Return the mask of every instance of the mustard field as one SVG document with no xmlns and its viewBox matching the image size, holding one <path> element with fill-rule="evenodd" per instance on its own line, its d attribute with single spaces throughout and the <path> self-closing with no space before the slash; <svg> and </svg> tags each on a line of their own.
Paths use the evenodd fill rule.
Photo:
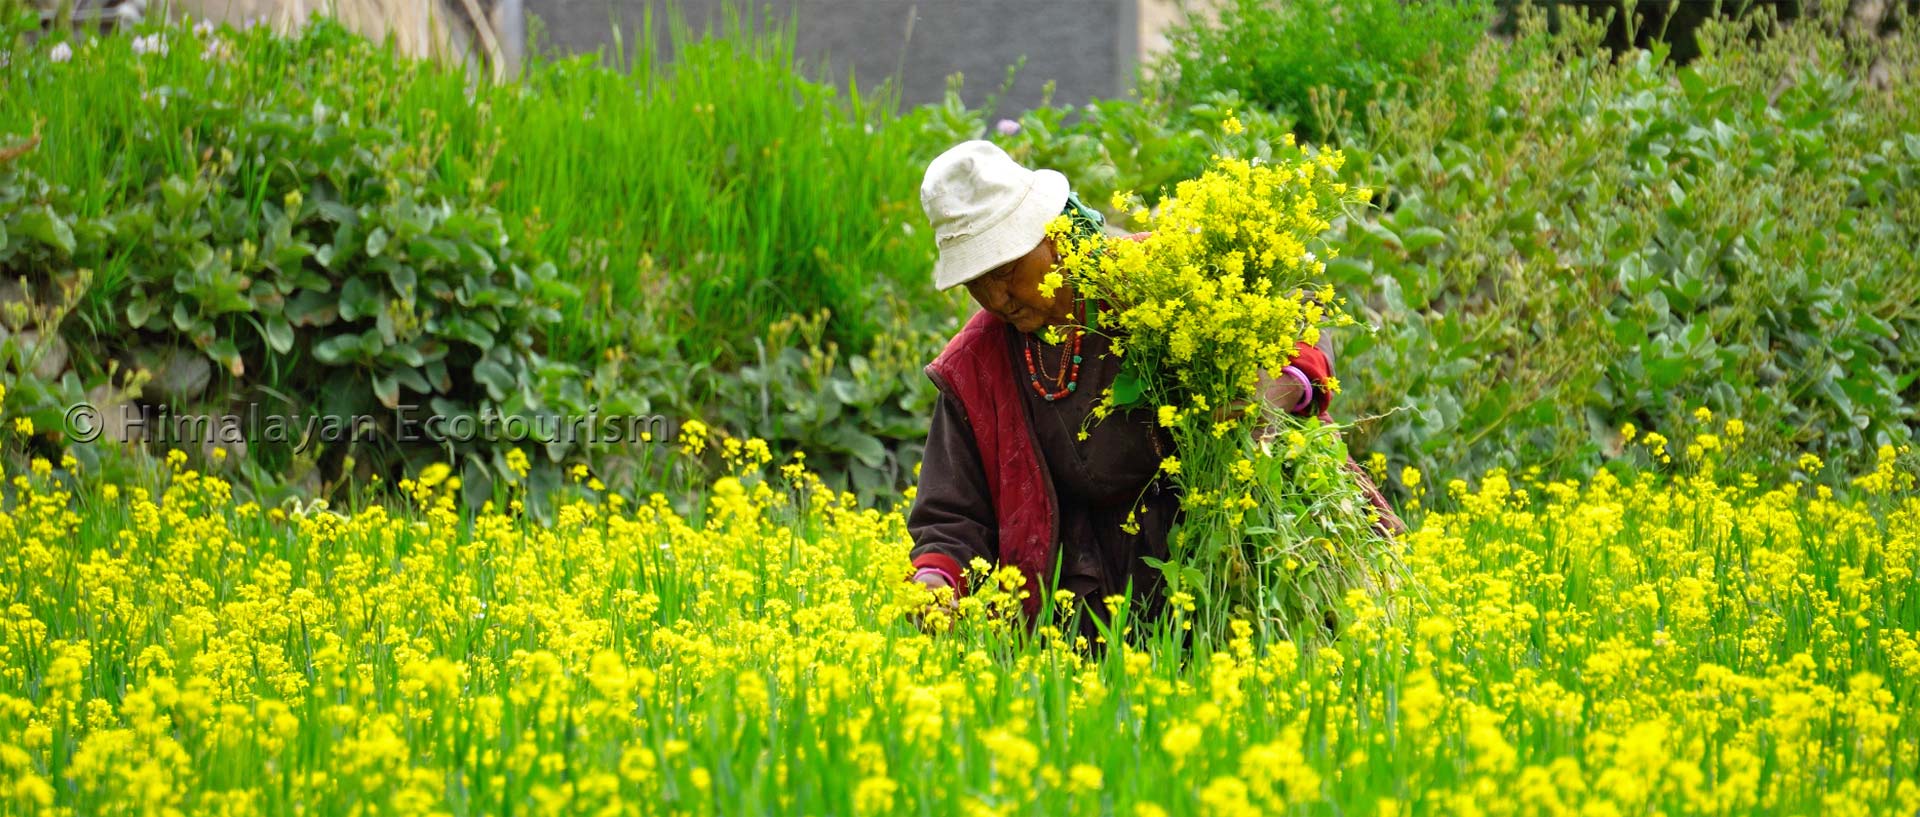
<svg viewBox="0 0 1920 817">
<path fill-rule="evenodd" d="M 1339 639 L 1313 654 L 1248 638 L 1180 647 L 1177 627 L 1089 650 L 1042 628 L 1030 639 L 1001 615 L 1014 601 L 993 588 L 963 600 L 950 630 L 905 579 L 909 542 L 899 510 L 864 509 L 757 446 L 730 447 L 733 473 L 714 481 L 694 519 L 672 513 L 667 497 L 624 503 L 576 472 L 581 499 L 545 526 L 509 509 L 463 513 L 443 468 L 404 485 L 413 507 L 267 509 L 234 500 L 225 482 L 187 470 L 182 457 L 153 489 L 58 481 L 47 462 L 10 479 L 0 538 L 0 810 L 10 814 L 866 814 L 1185 815 L 1296 814 L 1914 814 L 1920 803 L 1920 719 L 1912 710 L 1920 672 L 1920 494 L 1888 448 L 1871 474 L 1766 485 L 1715 464 L 1738 435 L 1702 433 L 1665 468 L 1547 485 L 1498 471 L 1466 481 L 1408 478 L 1432 509 L 1402 543 L 1412 582 L 1382 605 L 1359 598 Z"/>
</svg>

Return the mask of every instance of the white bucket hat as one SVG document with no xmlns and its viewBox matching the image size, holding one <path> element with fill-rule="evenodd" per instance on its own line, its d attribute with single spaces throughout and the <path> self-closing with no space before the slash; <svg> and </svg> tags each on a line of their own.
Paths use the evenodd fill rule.
<svg viewBox="0 0 1920 817">
<path fill-rule="evenodd" d="M 935 236 L 938 254 L 933 273 L 936 288 L 942 291 L 964 283 L 1033 250 L 1043 240 L 1047 223 L 1062 212 L 1070 193 L 1067 177 L 1053 170 L 1031 170 L 1016 163 L 1005 151 L 988 141 L 975 140 L 956 145 L 930 162 L 921 187 L 921 202 Z"/>
</svg>

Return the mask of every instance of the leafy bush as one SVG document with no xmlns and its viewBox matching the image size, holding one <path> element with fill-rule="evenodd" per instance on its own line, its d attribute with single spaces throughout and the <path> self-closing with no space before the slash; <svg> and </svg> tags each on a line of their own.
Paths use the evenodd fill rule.
<svg viewBox="0 0 1920 817">
<path fill-rule="evenodd" d="M 19 48 L 0 76 L 0 132 L 28 133 L 41 120 L 50 149 L 27 159 L 43 177 L 73 185 L 77 213 L 94 217 L 144 192 L 148 173 L 185 173 L 203 148 L 189 99 L 219 99 L 271 108 L 294 96 L 320 101 L 361 126 L 385 129 L 432 170 L 421 182 L 426 195 L 477 197 L 498 209 L 513 240 L 556 262 L 562 276 L 584 293 L 565 304 L 552 349 L 560 357 L 586 359 L 629 340 L 612 334 L 620 312 L 650 310 L 691 359 L 736 365 L 770 323 L 791 312 L 834 311 L 830 334 L 844 345 L 863 347 L 889 319 L 878 308 L 894 299 L 923 299 L 933 242 L 901 225 L 919 214 L 916 191 L 924 161 L 915 132 L 893 126 L 894 96 L 814 80 L 793 55 L 793 28 L 731 14 L 719 28 L 701 35 L 674 18 L 656 26 L 651 15 L 618 54 L 532 59 L 517 83 L 478 85 L 460 70 L 405 60 L 330 23 L 314 24 L 292 39 L 262 29 L 197 36 L 173 29 L 141 29 L 158 47 L 133 48 L 133 37 L 74 39 L 72 63 L 47 60 L 49 43 Z"/>
<path fill-rule="evenodd" d="M 768 440 L 779 451 L 804 451 L 809 468 L 817 469 L 830 486 L 854 493 L 864 501 L 881 502 L 914 482 L 937 392 L 922 370 L 959 326 L 923 320 L 898 325 L 863 353 L 845 355 L 824 333 L 830 315 L 819 313 L 809 317 L 796 316 L 776 323 L 756 346 L 758 359 L 727 380 L 728 392 L 717 415 L 726 425 Z"/>
<path fill-rule="evenodd" d="M 1702 61 L 1678 71 L 1653 52 L 1615 65 L 1598 55 L 1591 25 L 1548 37 L 1536 21 L 1515 40 L 1412 69 L 1425 85 L 1374 100 L 1354 127 L 1349 104 L 1267 110 L 1248 89 L 1179 84 L 1163 95 L 1028 111 L 1004 132 L 956 97 L 895 117 L 887 98 L 846 97 L 798 72 L 786 30 L 734 23 L 705 39 L 669 23 L 677 64 L 655 67 L 650 22 L 629 68 L 605 69 L 588 58 L 536 61 L 524 83 L 482 87 L 431 65 L 407 63 L 325 24 L 289 40 L 264 33 L 149 31 L 139 50 L 126 38 L 75 41 L 67 63 L 10 35 L 0 82 L 0 134 L 43 136 L 0 168 L 0 277 L 27 279 L 0 309 L 7 406 L 35 423 L 26 449 L 54 455 L 60 405 L 145 389 L 145 401 L 181 390 L 167 362 L 184 355 L 219 373 L 191 395 L 205 404 L 280 400 L 288 411 L 353 413 L 422 398 L 446 412 L 653 414 L 702 418 L 817 456 L 813 465 L 870 497 L 909 480 L 933 391 L 920 372 L 970 307 L 964 294 L 926 286 L 932 249 L 914 193 L 926 158 L 962 139 L 993 137 L 1025 164 L 1062 170 L 1091 204 L 1128 189 L 1154 201 L 1166 184 L 1199 172 L 1231 110 L 1257 143 L 1277 139 L 1303 117 L 1346 142 L 1358 177 L 1384 191 L 1379 217 L 1348 223 L 1334 272 L 1382 329 L 1336 348 L 1350 393 L 1336 406 L 1376 419 L 1356 444 L 1444 473 L 1531 462 L 1574 471 L 1618 449 L 1622 423 L 1665 428 L 1697 404 L 1745 418 L 1757 443 L 1807 445 L 1838 460 L 1911 435 L 1917 408 L 1915 235 L 1914 44 L 1890 39 L 1871 51 L 1827 26 L 1804 25 L 1737 55 L 1724 46 L 1747 31 L 1709 26 Z M 647 485 L 663 466 L 646 446 L 586 448 L 544 439 L 525 478 L 500 446 L 433 449 L 400 445 L 389 429 L 371 449 L 337 449 L 320 463 L 265 445 L 245 452 L 255 472 L 370 474 L 456 457 L 476 498 L 496 479 L 559 484 L 561 463 L 582 459 L 623 487 Z M 1415 35 L 1380 22 L 1383 54 Z M 1312 9 L 1274 16 L 1273 25 L 1302 26 Z M 1855 82 L 1875 57 L 1885 85 Z"/>
<path fill-rule="evenodd" d="M 402 442 L 394 407 L 413 403 L 441 416 L 652 416 L 655 436 L 695 416 L 817 452 L 815 467 L 873 496 L 906 483 L 925 427 L 908 413 L 931 398 L 916 356 L 897 352 L 899 326 L 956 322 L 961 301 L 934 295 L 924 279 L 931 243 L 901 215 L 917 187 L 891 178 L 920 168 L 890 148 L 918 132 L 871 130 L 861 116 L 824 129 L 817 118 L 844 109 L 832 89 L 802 80 L 779 38 L 736 27 L 729 36 L 693 41 L 676 25 L 678 72 L 641 62 L 625 74 L 579 59 L 537 64 L 526 85 L 472 88 L 433 65 L 404 63 L 324 23 L 291 40 L 253 31 L 205 36 L 158 28 L 139 50 L 122 38 L 74 41 L 66 62 L 48 59 L 50 44 L 20 50 L 0 78 L 19 92 L 0 100 L 0 119 L 43 131 L 45 145 L 15 157 L 12 200 L 24 201 L 5 275 L 28 274 L 44 296 L 55 278 L 87 273 L 68 311 L 47 322 L 72 339 L 74 371 L 15 381 L 15 400 L 37 405 L 45 431 L 89 388 L 128 388 L 133 405 L 219 413 L 244 403 L 278 414 L 376 417 L 375 443 L 306 456 L 288 444 L 234 448 L 262 491 L 284 478 L 310 491 L 451 459 L 476 499 L 498 480 L 559 484 L 560 464 L 580 459 L 621 489 L 652 490 L 663 468 L 649 445 L 580 446 L 542 437 L 525 478 L 506 460 L 512 444 L 419 445 Z M 834 306 L 891 334 L 877 344 L 854 338 L 854 319 L 814 325 L 806 349 L 754 355 L 752 342 L 788 308 Z M 788 418 L 788 398 L 816 406 L 815 394 L 846 395 L 851 403 Z M 732 277 L 682 274 L 674 255 L 720 263 Z M 617 221 L 639 211 L 664 217 L 654 239 Z M 113 367 L 156 376 L 145 388 L 106 374 Z M 902 251 L 918 259 L 882 265 L 871 254 Z M 24 241 L 37 231 L 67 236 L 59 242 Z M 883 383 L 870 376 L 869 360 L 890 374 Z M 841 342 L 866 352 L 840 360 Z M 758 90 L 758 103 L 723 104 Z M 913 336 L 921 351 L 945 341 Z M 688 127 L 706 115 L 719 129 Z M 622 252 L 641 260 L 616 270 Z"/>
<path fill-rule="evenodd" d="M 8 384 L 43 431 L 60 425 L 59 410 L 103 386 L 130 388 L 145 406 L 171 403 L 163 413 L 335 419 L 336 426 L 253 427 L 225 437 L 258 488 L 307 474 L 307 490 L 405 474 L 433 461 L 456 464 L 471 502 L 494 495 L 494 483 L 532 480 L 536 497 L 559 482 L 560 465 L 587 445 L 583 434 L 569 437 L 562 418 L 644 414 L 650 404 L 575 361 L 553 358 L 546 347 L 578 292 L 512 232 L 478 186 L 463 194 L 434 194 L 438 142 L 402 142 L 389 127 L 363 124 L 296 86 L 250 104 L 175 88 L 156 109 L 192 124 L 181 138 L 194 146 L 175 171 L 129 151 L 77 192 L 43 180 L 26 165 L 34 152 L 22 146 L 0 172 L 0 234 L 21 237 L 0 242 L 0 275 L 43 295 L 65 281 L 70 308 L 39 322 L 40 345 L 72 350 L 72 371 L 30 374 L 30 360 Z M 115 372 L 166 370 L 180 349 L 216 364 L 195 385 L 112 377 Z M 210 435 L 206 428 L 166 434 L 155 420 L 144 429 L 158 443 L 198 442 Z M 114 190 L 94 216 L 82 212 L 101 190 Z M 488 416 L 520 420 L 491 433 L 483 427 Z M 429 415 L 449 425 L 447 435 L 421 425 Z M 648 425 L 665 442 L 668 419 Z M 629 455 L 650 462 L 650 450 L 628 448 Z"/>
<path fill-rule="evenodd" d="M 1338 99 L 1350 110 L 1361 110 L 1383 90 L 1405 85 L 1425 90 L 1442 67 L 1455 64 L 1483 38 L 1492 18 L 1488 0 L 1289 0 L 1223 0 L 1200 7 L 1184 1 L 1188 16 L 1168 33 L 1169 49 L 1149 63 L 1148 95 L 1178 104 L 1192 103 L 1216 92 L 1235 91 L 1253 104 L 1280 112 L 1303 125 L 1301 137 L 1317 141 L 1327 137 L 1327 120 L 1312 115 Z"/>
<path fill-rule="evenodd" d="M 17 142 L 0 137 L 0 268 L 6 280 L 0 280 L 0 404 L 12 420 L 1 432 L 7 441 L 1 448 L 16 467 L 24 456 L 57 456 L 66 452 L 58 435 L 68 420 L 68 407 L 81 403 L 108 402 L 114 395 L 112 372 L 96 372 L 85 380 L 70 367 L 73 348 L 58 331 L 92 283 L 91 270 L 67 270 L 57 275 L 45 272 L 74 250 L 78 242 L 98 237 L 98 225 L 70 223 L 53 203 L 60 191 L 38 178 L 15 170 L 16 161 L 41 145 L 37 137 Z M 87 447 L 73 460 L 99 470 L 98 448 Z"/>
<path fill-rule="evenodd" d="M 355 124 L 318 102 L 308 112 L 244 111 L 210 100 L 195 114 L 215 158 L 189 178 L 171 175 L 158 183 L 147 207 L 128 210 L 118 217 L 124 244 L 103 248 L 103 254 L 131 259 L 124 297 L 127 326 L 152 334 L 183 336 L 232 377 L 264 395 L 296 395 L 285 408 L 337 417 L 378 416 L 379 451 L 395 448 L 406 430 L 397 412 L 407 405 L 445 417 L 473 417 L 484 411 L 512 417 L 580 405 L 547 403 L 543 381 L 579 375 L 572 366 L 548 361 L 541 346 L 560 321 L 559 306 L 578 296 L 553 267 L 512 243 L 498 211 L 468 198 L 443 199 L 420 190 L 427 169 L 387 132 Z M 415 459 L 480 458 L 495 472 L 506 473 L 501 447 L 463 443 L 444 450 L 422 449 Z"/>
<path fill-rule="evenodd" d="M 1249 156 L 1270 158 L 1273 145 L 1293 128 L 1293 120 L 1249 104 L 1234 90 L 1211 92 L 1195 102 L 1176 104 L 1164 100 L 1096 99 L 1077 109 L 1045 105 L 1020 113 L 1017 119 L 996 120 L 994 102 L 970 109 L 962 100 L 956 75 L 941 103 L 921 107 L 909 120 L 920 132 L 925 143 L 944 147 L 974 139 L 991 139 L 1024 166 L 1060 170 L 1085 203 L 1109 212 L 1114 192 L 1132 192 L 1154 205 L 1179 181 L 1196 176 L 1206 168 L 1209 157 L 1222 151 L 1222 123 L 1231 116 L 1241 121 L 1250 149 Z M 1123 212 L 1106 213 L 1115 230 L 1128 227 Z"/>
<path fill-rule="evenodd" d="M 1350 411 L 1381 416 L 1363 445 L 1447 474 L 1525 463 L 1576 473 L 1621 447 L 1621 426 L 1672 428 L 1698 405 L 1745 419 L 1754 446 L 1776 452 L 1806 447 L 1855 468 L 1880 444 L 1910 439 L 1920 421 L 1920 262 L 1913 249 L 1920 244 L 1920 141 L 1911 133 L 1920 51 L 1910 39 L 1868 50 L 1838 34 L 1837 19 L 1802 23 L 1754 48 L 1727 49 L 1748 24 L 1703 26 L 1703 58 L 1677 70 L 1657 50 L 1614 64 L 1596 46 L 1599 28 L 1572 26 L 1565 36 L 1548 37 L 1535 16 L 1511 49 L 1486 45 L 1435 80 L 1464 83 L 1470 92 L 1450 97 L 1390 98 L 1373 109 L 1357 166 L 1383 189 L 1384 215 L 1346 225 L 1345 255 L 1330 266 L 1350 293 L 1365 298 L 1378 334 L 1349 337 L 1340 350 Z M 1883 90 L 1855 80 L 1876 55 L 1906 72 Z"/>
</svg>

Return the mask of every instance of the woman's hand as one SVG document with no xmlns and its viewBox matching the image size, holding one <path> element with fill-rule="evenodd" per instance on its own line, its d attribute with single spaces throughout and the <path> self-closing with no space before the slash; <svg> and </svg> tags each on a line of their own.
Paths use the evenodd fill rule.
<svg viewBox="0 0 1920 817">
<path fill-rule="evenodd" d="M 1287 373 L 1277 377 L 1271 376 L 1262 368 L 1256 390 L 1258 397 L 1270 411 L 1277 414 L 1290 413 L 1301 401 L 1306 392 L 1304 383 Z M 1249 400 L 1238 400 L 1233 403 L 1216 410 L 1213 417 L 1217 422 L 1245 415 L 1249 407 Z"/>
<path fill-rule="evenodd" d="M 912 617 L 916 626 L 924 632 L 931 633 L 937 630 L 951 629 L 958 612 L 957 598 L 952 585 L 943 577 L 930 572 L 923 572 L 915 577 L 915 581 L 933 595 L 928 605 L 924 606 L 915 612 Z M 927 608 L 936 604 L 940 607 L 946 620 L 936 627 Z"/>
<path fill-rule="evenodd" d="M 1306 392 L 1304 382 L 1287 372 L 1278 377 L 1271 376 L 1262 368 L 1256 392 L 1273 408 L 1281 412 L 1291 412 L 1301 401 Z"/>
</svg>

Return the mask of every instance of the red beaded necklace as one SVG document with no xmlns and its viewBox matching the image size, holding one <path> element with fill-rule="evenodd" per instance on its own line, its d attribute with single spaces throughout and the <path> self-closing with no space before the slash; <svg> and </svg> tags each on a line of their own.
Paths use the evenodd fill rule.
<svg viewBox="0 0 1920 817">
<path fill-rule="evenodd" d="M 1039 396 L 1050 402 L 1063 398 L 1077 390 L 1077 381 L 1083 359 L 1081 354 L 1083 338 L 1079 325 L 1072 325 L 1068 330 L 1067 349 L 1063 355 L 1060 371 L 1053 379 L 1057 387 L 1064 378 L 1065 383 L 1056 390 L 1049 390 L 1043 382 L 1043 368 L 1036 365 L 1034 349 L 1040 342 L 1031 334 L 1026 336 L 1026 343 L 1023 349 L 1031 387 Z M 1081 322 L 1085 320 L 1084 302 L 1080 302 Z"/>
</svg>

